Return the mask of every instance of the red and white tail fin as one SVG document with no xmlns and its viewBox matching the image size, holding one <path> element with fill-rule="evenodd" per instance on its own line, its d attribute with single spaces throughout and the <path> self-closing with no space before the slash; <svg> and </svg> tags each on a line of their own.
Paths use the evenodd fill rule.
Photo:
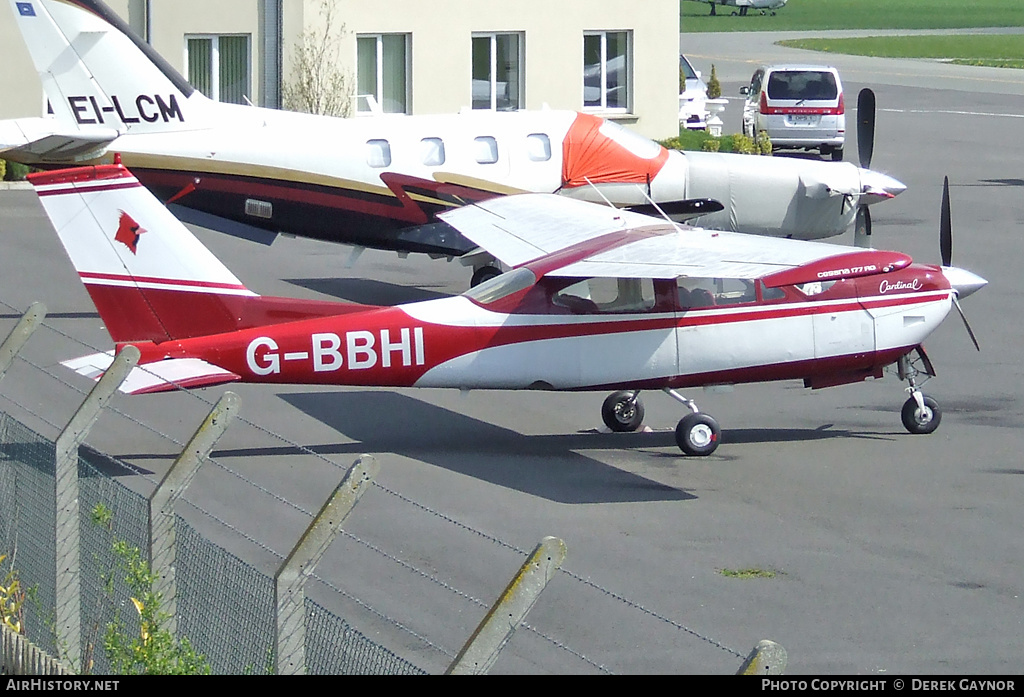
<svg viewBox="0 0 1024 697">
<path fill-rule="evenodd" d="M 222 333 L 235 330 L 248 300 L 255 296 L 160 203 L 123 166 L 116 164 L 28 175 L 46 211 L 115 343 L 162 341 Z"/>
</svg>

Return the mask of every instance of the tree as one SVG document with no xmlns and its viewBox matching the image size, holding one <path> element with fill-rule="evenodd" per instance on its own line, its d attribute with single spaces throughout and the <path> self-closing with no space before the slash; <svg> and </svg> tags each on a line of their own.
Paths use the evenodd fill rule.
<svg viewBox="0 0 1024 697">
<path fill-rule="evenodd" d="M 284 109 L 315 114 L 348 117 L 351 113 L 353 92 L 350 77 L 340 66 L 340 41 L 345 32 L 345 24 L 337 21 L 335 14 L 335 4 L 327 0 L 321 0 L 319 13 L 322 19 L 321 28 L 304 31 L 295 47 L 290 79 L 282 85 L 282 104 Z"/>
</svg>

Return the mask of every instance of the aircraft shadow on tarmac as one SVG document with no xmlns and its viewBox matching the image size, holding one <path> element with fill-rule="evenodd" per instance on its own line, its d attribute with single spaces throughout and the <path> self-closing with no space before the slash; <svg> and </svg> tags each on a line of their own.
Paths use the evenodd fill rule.
<svg viewBox="0 0 1024 697">
<path fill-rule="evenodd" d="M 350 278 L 314 278 L 310 279 L 285 279 L 288 283 L 350 302 L 374 305 L 395 305 L 447 297 L 452 294 L 421 287 L 414 287 L 368 279 Z"/>
<path fill-rule="evenodd" d="M 600 433 L 592 431 L 560 435 L 527 436 L 399 393 L 379 391 L 345 392 L 279 394 L 284 401 L 357 442 L 344 444 L 311 446 L 310 450 L 323 455 L 390 453 L 411 458 L 498 485 L 562 503 L 586 503 L 685 500 L 696 499 L 692 494 L 579 454 L 578 450 L 643 450 L 657 459 L 671 459 L 675 467 L 698 461 L 686 458 L 677 452 L 673 433 L 669 430 L 641 433 Z M 883 438 L 889 435 L 833 430 L 831 424 L 813 429 L 732 429 L 723 434 L 725 443 L 748 444 L 858 438 Z M 213 457 L 248 457 L 299 453 L 297 448 L 226 449 L 213 453 Z M 725 454 L 709 459 L 726 460 L 736 459 Z"/>
<path fill-rule="evenodd" d="M 310 449 L 320 454 L 394 453 L 501 486 L 562 503 L 588 503 L 685 500 L 697 498 L 690 493 L 620 469 L 574 451 L 582 449 L 661 447 L 675 447 L 673 433 L 608 434 L 582 433 L 561 435 L 529 436 L 391 391 L 279 394 L 284 401 L 357 442 L 315 446 Z M 284 448 L 216 451 L 213 457 L 275 455 L 284 453 Z"/>
</svg>

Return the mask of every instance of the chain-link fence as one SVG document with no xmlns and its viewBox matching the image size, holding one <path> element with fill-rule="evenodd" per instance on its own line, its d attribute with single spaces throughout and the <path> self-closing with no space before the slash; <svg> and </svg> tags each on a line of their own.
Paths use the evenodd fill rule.
<svg viewBox="0 0 1024 697">
<path fill-rule="evenodd" d="M 220 674 L 266 674 L 274 671 L 275 623 L 274 580 L 209 541 L 178 516 L 175 526 L 178 544 L 176 578 L 179 631 L 208 662 L 212 672 Z M 54 626 L 56 587 L 56 508 L 53 442 L 37 434 L 7 414 L 0 411 L 0 549 L 10 550 L 3 569 L 16 568 L 24 587 L 30 589 L 23 611 L 26 635 L 32 642 L 55 655 L 63 655 Z M 125 634 L 137 634 L 140 625 L 113 546 L 116 539 L 139 551 L 148 549 L 149 502 L 107 474 L 125 468 L 118 460 L 83 446 L 79 458 L 82 665 L 74 668 L 86 672 L 105 674 L 112 670 L 102 646 L 107 627 L 116 622 Z M 308 599 L 305 607 L 308 674 L 424 674 L 422 670 L 366 638 L 345 621 Z"/>
</svg>

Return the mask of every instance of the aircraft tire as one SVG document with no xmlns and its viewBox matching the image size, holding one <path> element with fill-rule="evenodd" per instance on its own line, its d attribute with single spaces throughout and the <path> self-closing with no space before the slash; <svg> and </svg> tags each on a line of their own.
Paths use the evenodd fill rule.
<svg viewBox="0 0 1024 697">
<path fill-rule="evenodd" d="M 705 413 L 690 413 L 681 419 L 676 428 L 675 435 L 677 444 L 686 455 L 695 456 L 706 456 L 712 454 L 717 448 L 720 442 L 720 428 L 715 419 Z"/>
<path fill-rule="evenodd" d="M 602 406 L 601 413 L 605 425 L 613 432 L 633 432 L 640 428 L 644 417 L 644 409 L 642 401 L 638 397 L 634 398 L 634 391 L 623 390 L 613 393 L 606 398 Z"/>
<path fill-rule="evenodd" d="M 904 403 L 901 413 L 902 423 L 911 434 L 929 434 L 935 431 L 941 422 L 941 411 L 936 401 L 929 396 L 925 396 L 924 401 L 926 409 L 923 413 L 919 408 L 915 399 L 911 397 Z"/>
<path fill-rule="evenodd" d="M 491 265 L 490 265 L 477 268 L 472 275 L 470 285 L 474 287 L 484 282 L 496 277 L 502 273 L 501 269 Z"/>
</svg>

